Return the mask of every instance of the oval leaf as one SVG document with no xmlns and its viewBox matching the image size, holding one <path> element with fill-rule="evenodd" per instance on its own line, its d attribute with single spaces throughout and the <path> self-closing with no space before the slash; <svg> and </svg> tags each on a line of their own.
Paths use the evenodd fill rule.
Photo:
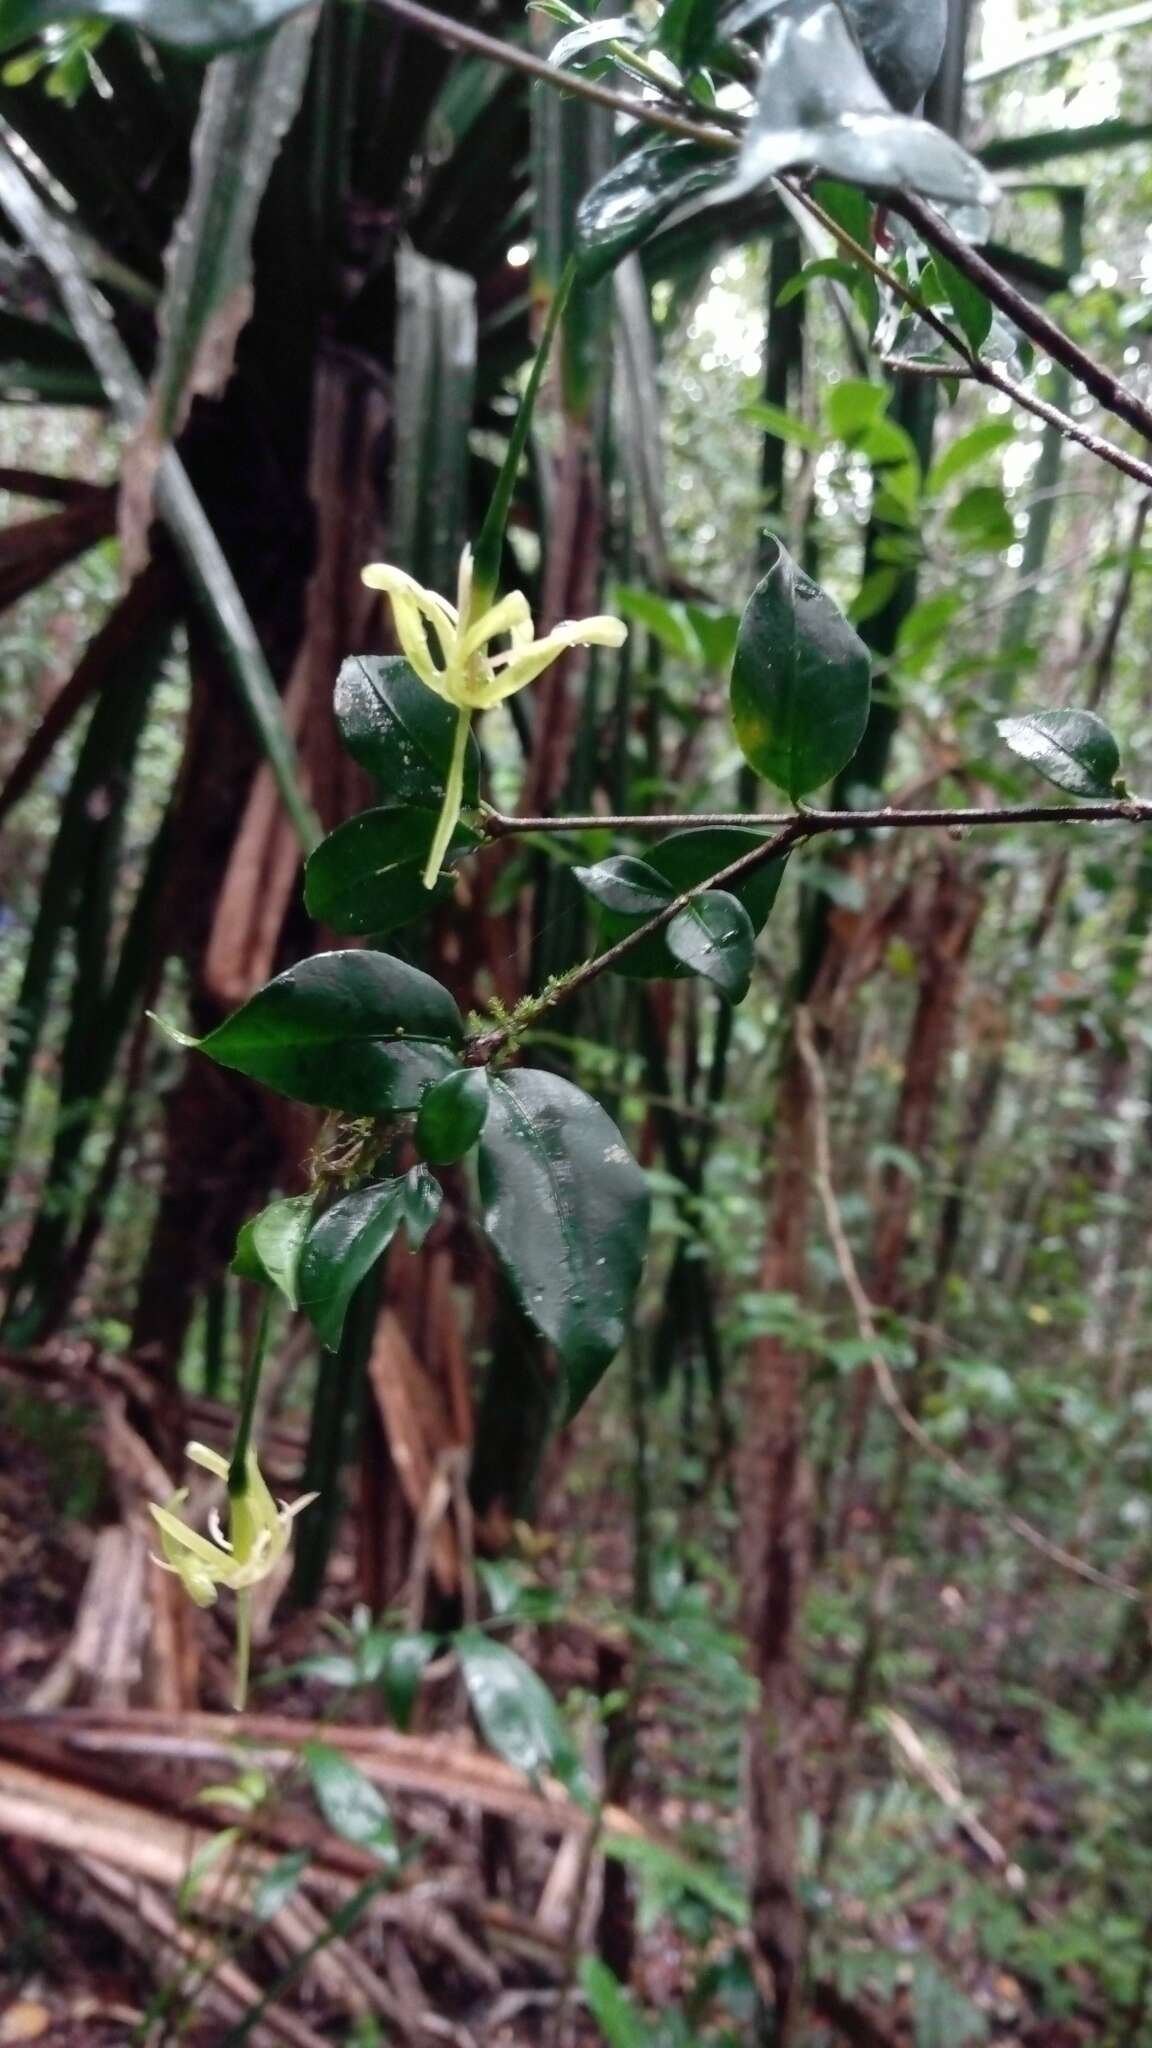
<svg viewBox="0 0 1152 2048">
<path fill-rule="evenodd" d="M 911 189 L 954 204 L 987 207 L 995 202 L 999 191 L 981 164 L 954 140 L 929 123 L 895 111 L 870 68 L 838 0 L 784 0 L 772 16 L 759 78 L 757 107 L 747 127 L 736 171 L 712 196 L 718 200 L 738 199 L 762 189 L 784 169 L 815 169 L 869 190 Z M 896 50 L 907 51 L 907 42 L 898 29 L 893 45 L 870 34 L 872 52 L 888 83 L 904 97 L 933 54 L 928 44 L 912 65 L 893 62 Z M 890 0 L 859 0 L 860 11 L 879 17 L 881 5 L 891 14 Z"/>
<path fill-rule="evenodd" d="M 641 1276 L 647 1236 L 648 1198 L 645 1179 L 605 1110 L 566 1080 L 543 1072 L 524 1070 L 504 1075 L 491 1083 L 491 1106 L 480 1142 L 479 1167 L 484 1226 L 527 1317 L 555 1347 L 565 1370 L 568 1416 L 573 1415 L 595 1387 L 622 1341 Z"/>
<path fill-rule="evenodd" d="M 449 993 L 431 977 L 383 953 L 351 950 L 319 954 L 277 977 L 201 1041 L 188 1041 L 219 1063 L 309 1105 L 342 1110 L 353 1115 L 380 1115 L 416 1107 L 423 1086 L 452 1069 L 450 1049 L 462 1040 L 462 1019 Z"/>
<path fill-rule="evenodd" d="M 301 1751 L 316 1802 L 325 1820 L 337 1835 L 376 1856 L 382 1862 L 391 1866 L 398 1861 L 398 1850 L 390 1811 L 381 1793 L 365 1773 L 339 1752 L 321 1743 L 306 1743 Z"/>
<path fill-rule="evenodd" d="M 424 887 L 423 874 L 438 821 L 438 811 L 425 807 L 397 806 L 365 811 L 337 827 L 311 855 L 306 865 L 305 900 L 311 917 L 339 932 L 383 935 L 427 913 L 430 906 L 452 894 L 452 877 L 443 877 L 433 891 Z M 460 822 L 442 862 L 447 866 L 480 843 L 478 835 Z"/>
<path fill-rule="evenodd" d="M 340 1343 L 345 1317 L 355 1291 L 389 1245 L 404 1214 L 404 1181 L 392 1180 L 338 1199 L 311 1227 L 300 1252 L 298 1281 L 299 1305 L 328 1349 L 335 1350 Z"/>
<path fill-rule="evenodd" d="M 592 867 L 578 867 L 573 870 L 574 877 L 585 892 L 603 907 L 629 917 L 642 919 L 654 915 L 668 904 L 676 893 L 659 873 L 646 861 L 622 854 L 608 858 Z"/>
<path fill-rule="evenodd" d="M 450 1165 L 462 1159 L 479 1138 L 488 1114 L 490 1099 L 488 1072 L 483 1068 L 461 1068 L 427 1089 L 421 1099 L 415 1130 L 416 1146 L 424 1159 L 435 1165 Z"/>
<path fill-rule="evenodd" d="M 1011 750 L 1034 766 L 1042 776 L 1057 787 L 1078 796 L 1100 800 L 1114 799 L 1120 792 L 1117 785 L 1121 765 L 1118 745 L 1108 726 L 1092 712 L 1069 709 L 1038 712 L 997 721 L 997 730 Z"/>
<path fill-rule="evenodd" d="M 342 664 L 335 687 L 334 709 L 343 742 L 352 757 L 372 775 L 391 804 L 415 804 L 438 810 L 448 773 L 456 724 L 455 709 L 425 686 L 401 657 L 352 656 Z M 466 808 L 475 804 L 479 793 L 479 750 L 473 735 L 468 742 L 462 799 Z"/>
<path fill-rule="evenodd" d="M 707 891 L 673 919 L 667 929 L 667 945 L 674 956 L 694 973 L 710 980 L 732 1004 L 739 1003 L 748 992 L 753 967 L 755 934 L 748 913 L 736 898 L 723 891 Z"/>
<path fill-rule="evenodd" d="M 577 1767 L 574 1749 L 554 1698 L 532 1668 L 512 1650 L 476 1630 L 464 1630 L 455 1637 L 454 1645 L 472 1709 L 484 1741 L 505 1761 L 534 1778 L 546 1770 L 568 1778 Z"/>
<path fill-rule="evenodd" d="M 827 783 L 851 761 L 863 736 L 869 714 L 871 659 L 869 651 L 828 596 L 801 572 L 778 542 L 775 563 L 753 593 L 742 619 L 731 683 L 731 713 L 740 748 L 753 768 L 795 800 Z"/>
<path fill-rule="evenodd" d="M 280 1291 L 293 1311 L 297 1308 L 297 1274 L 300 1252 L 311 1221 L 314 1206 L 313 1197 L 306 1195 L 275 1201 L 243 1225 L 238 1235 L 231 1271 L 239 1277 L 251 1280 Z"/>
</svg>

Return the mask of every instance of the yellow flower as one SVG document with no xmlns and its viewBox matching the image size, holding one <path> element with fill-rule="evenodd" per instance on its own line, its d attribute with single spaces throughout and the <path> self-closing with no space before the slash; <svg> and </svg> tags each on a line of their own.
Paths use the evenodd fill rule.
<svg viewBox="0 0 1152 2048">
<path fill-rule="evenodd" d="M 423 878 L 426 888 L 434 887 L 461 812 L 466 747 L 472 716 L 495 706 L 536 679 L 565 652 L 579 645 L 621 646 L 628 635 L 626 625 L 609 615 L 562 623 L 537 640 L 526 596 L 516 590 L 476 615 L 473 595 L 471 550 L 466 547 L 461 558 L 456 605 L 421 585 L 404 571 L 384 564 L 371 564 L 362 571 L 365 584 L 388 595 L 396 632 L 405 657 L 421 681 L 457 709 L 457 727 L 442 809 Z M 505 639 L 508 645 L 493 653 L 492 642 Z"/>
<path fill-rule="evenodd" d="M 163 1555 L 154 1562 L 178 1576 L 196 1606 L 212 1606 L 222 1586 L 238 1595 L 238 1637 L 237 1706 L 243 1705 L 246 1688 L 250 1633 L 249 1590 L 270 1575 L 289 1547 L 292 1519 L 318 1496 L 310 1493 L 289 1504 L 274 1501 L 251 1449 L 246 1460 L 247 1484 L 243 1493 L 229 1495 L 229 1535 L 225 1535 L 216 1509 L 208 1517 L 209 1536 L 198 1532 L 176 1512 L 188 1498 L 188 1488 L 179 1489 L 164 1507 L 150 1503 L 151 1514 L 158 1527 Z M 221 1454 L 198 1442 L 185 1446 L 189 1460 L 226 1482 L 230 1464 Z"/>
</svg>

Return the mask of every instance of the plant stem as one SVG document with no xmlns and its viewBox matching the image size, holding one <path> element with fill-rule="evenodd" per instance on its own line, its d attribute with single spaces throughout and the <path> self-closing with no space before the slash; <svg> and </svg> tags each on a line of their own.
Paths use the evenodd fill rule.
<svg viewBox="0 0 1152 2048">
<path fill-rule="evenodd" d="M 472 1037 L 465 1056 L 469 1065 L 485 1065 L 507 1049 L 524 1029 L 534 1026 L 540 1017 L 617 965 L 707 891 L 732 887 L 773 860 L 784 858 L 794 846 L 831 833 L 853 830 L 894 829 L 955 829 L 1013 825 L 1121 822 L 1152 824 L 1152 801 L 1120 799 L 1076 805 L 1048 804 L 990 809 L 837 811 L 804 811 L 793 814 L 775 833 L 708 878 L 680 894 L 604 952 L 585 961 L 546 990 L 511 1023 Z M 494 838 L 516 831 L 594 829 L 635 830 L 667 829 L 697 822 L 692 816 L 632 817 L 611 816 L 576 819 L 517 819 L 489 811 L 485 819 Z M 754 813 L 726 819 L 754 829 L 780 822 Z"/>
<path fill-rule="evenodd" d="M 500 580 L 501 561 L 506 526 L 517 477 L 551 347 L 576 278 L 575 258 L 569 258 L 554 294 L 512 429 L 508 446 L 474 550 L 472 615 L 474 619 L 491 605 Z M 461 620 L 462 632 L 467 622 Z"/>
<path fill-rule="evenodd" d="M 457 48 L 467 50 L 577 96 L 628 115 L 638 121 L 724 151 L 735 151 L 740 140 L 737 136 L 593 81 L 580 74 L 566 72 L 514 44 L 509 44 L 420 4 L 418 0 L 371 0 L 375 4 Z"/>
<path fill-rule="evenodd" d="M 257 1398 L 268 1341 L 271 1311 L 271 1295 L 264 1290 L 256 1337 L 244 1384 L 241 1406 L 227 1482 L 230 1498 L 241 1496 L 249 1490 L 247 1465 Z"/>
<path fill-rule="evenodd" d="M 452 750 L 440 813 L 422 878 L 425 889 L 435 889 L 444 859 L 452 840 L 459 819 L 462 803 L 465 760 L 473 715 L 468 707 L 459 707 L 457 714 Z"/>
</svg>

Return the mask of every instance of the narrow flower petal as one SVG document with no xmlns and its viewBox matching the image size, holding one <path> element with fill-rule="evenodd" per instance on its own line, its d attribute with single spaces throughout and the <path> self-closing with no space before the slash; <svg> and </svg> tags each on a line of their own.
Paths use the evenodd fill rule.
<svg viewBox="0 0 1152 2048">
<path fill-rule="evenodd" d="M 622 645 L 627 636 L 627 629 L 622 622 L 609 616 L 596 616 L 583 621 L 563 622 L 544 638 L 513 654 L 503 663 L 483 692 L 482 708 L 491 708 L 533 681 L 565 652 L 578 645 L 600 645 L 614 648 Z"/>
<path fill-rule="evenodd" d="M 531 614 L 527 599 L 522 592 L 514 591 L 507 595 L 477 620 L 463 635 L 458 644 L 457 659 L 463 664 L 496 637 L 531 625 Z"/>
<path fill-rule="evenodd" d="M 444 673 L 452 663 L 457 639 L 456 611 L 435 593 L 427 591 L 404 572 L 385 565 L 371 565 L 362 572 L 362 581 L 369 587 L 383 591 L 389 598 L 396 632 L 403 654 L 422 682 L 439 694 L 444 694 Z M 439 643 L 445 670 L 436 667 L 429 644 L 425 621 L 431 625 Z"/>
<path fill-rule="evenodd" d="M 189 1441 L 185 1447 L 185 1456 L 193 1463 L 207 1470 L 219 1479 L 226 1480 L 229 1468 L 228 1461 L 223 1455 L 212 1448 L 197 1441 Z"/>
</svg>

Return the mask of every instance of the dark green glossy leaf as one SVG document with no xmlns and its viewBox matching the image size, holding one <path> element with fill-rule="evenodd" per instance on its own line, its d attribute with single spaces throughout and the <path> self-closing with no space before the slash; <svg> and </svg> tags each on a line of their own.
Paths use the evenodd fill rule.
<svg viewBox="0 0 1152 2048">
<path fill-rule="evenodd" d="M 476 1630 L 464 1630 L 455 1637 L 454 1645 L 471 1706 L 484 1741 L 505 1761 L 534 1778 L 548 1770 L 566 1779 L 577 1769 L 573 1745 L 554 1698 L 538 1676 L 516 1652 Z"/>
<path fill-rule="evenodd" d="M 263 1925 L 273 1920 L 295 1894 L 311 1860 L 312 1851 L 306 1847 L 290 1852 L 279 1858 L 260 1875 L 251 1897 L 251 1913 L 257 1924 Z"/>
<path fill-rule="evenodd" d="M 339 1345 L 348 1308 L 357 1289 L 390 1244 L 405 1214 L 405 1182 L 395 1179 L 339 1198 L 311 1227 L 301 1249 L 298 1268 L 299 1305 L 328 1349 L 335 1351 Z"/>
<path fill-rule="evenodd" d="M 302 0 L 84 0 L 80 8 L 70 0 L 0 0 L 0 47 L 7 47 L 52 27 L 74 22 L 79 12 L 88 17 L 126 24 L 150 37 L 198 56 L 263 36 L 288 15 L 302 11 Z"/>
<path fill-rule="evenodd" d="M 766 188 L 785 169 L 817 169 L 870 191 L 908 188 L 949 203 L 988 206 L 996 200 L 998 190 L 983 167 L 950 137 L 926 122 L 895 111 L 873 74 L 837 0 L 788 0 L 772 14 L 759 82 L 757 108 L 747 128 L 736 172 L 712 197 L 723 201 Z M 901 34 L 891 43 L 886 36 L 872 40 L 888 82 L 903 95 L 913 72 L 898 55 L 907 42 Z M 881 0 L 858 0 L 858 12 L 879 20 Z"/>
<path fill-rule="evenodd" d="M 339 1752 L 321 1743 L 306 1743 L 301 1751 L 316 1802 L 326 1822 L 341 1838 L 365 1850 L 390 1867 L 398 1862 L 398 1849 L 390 1811 L 381 1793 L 365 1773 Z"/>
<path fill-rule="evenodd" d="M 748 992 L 753 967 L 755 934 L 748 913 L 735 897 L 723 891 L 709 891 L 696 899 L 670 922 L 666 935 L 668 947 L 675 957 L 692 972 L 711 981 L 732 1004 L 740 1003 Z"/>
<path fill-rule="evenodd" d="M 661 876 L 675 896 L 706 881 L 764 842 L 762 835 L 735 827 L 702 827 L 675 834 L 646 851 L 644 864 Z M 785 861 L 775 859 L 732 886 L 730 892 L 744 907 L 756 933 L 763 928 L 774 904 L 784 872 Z M 664 931 L 642 941 L 620 963 L 616 971 L 629 978 L 683 978 L 691 972 L 669 949 Z M 601 919 L 600 935 L 605 946 L 635 930 L 644 918 L 606 910 Z"/>
<path fill-rule="evenodd" d="M 756 771 L 795 800 L 822 786 L 849 764 L 861 741 L 869 714 L 871 660 L 868 650 L 830 599 L 798 569 L 778 542 L 775 563 L 751 597 L 743 618 L 732 677 L 731 708 L 736 735 L 746 759 Z"/>
<path fill-rule="evenodd" d="M 566 1375 L 568 1416 L 573 1415 L 592 1391 L 623 1340 L 641 1275 L 647 1239 L 648 1197 L 644 1177 L 606 1111 L 569 1082 L 541 1071 L 519 1070 L 491 1082 L 491 1105 L 480 1142 L 479 1169 L 485 1228 L 526 1315 L 557 1350 Z"/>
<path fill-rule="evenodd" d="M 238 1235 L 230 1270 L 239 1277 L 279 1290 L 294 1311 L 298 1306 L 297 1285 L 300 1252 L 311 1221 L 314 1205 L 313 1198 L 307 1195 L 277 1200 L 243 1225 Z"/>
<path fill-rule="evenodd" d="M 432 891 L 424 887 L 423 873 L 438 820 L 436 809 L 399 805 L 366 811 L 339 825 L 311 855 L 306 866 L 305 899 L 310 914 L 319 922 L 341 932 L 382 935 L 425 914 L 431 906 L 452 894 L 453 878 L 444 875 Z M 480 843 L 478 836 L 462 823 L 458 825 L 444 860 L 447 866 Z"/>
<path fill-rule="evenodd" d="M 672 900 L 676 892 L 648 862 L 632 856 L 620 855 L 610 857 L 592 867 L 575 867 L 572 873 L 583 890 L 602 907 L 634 919 L 642 919 L 654 915 Z"/>
<path fill-rule="evenodd" d="M 728 179 L 731 161 L 708 147 L 686 140 L 661 140 L 633 151 L 589 189 L 577 212 L 577 246 L 582 275 L 590 282 L 609 273 L 624 256 L 647 241 L 672 213 L 718 191 Z"/>
<path fill-rule="evenodd" d="M 443 1192 L 439 1184 L 425 1166 L 421 1164 L 410 1169 L 402 1183 L 402 1209 L 409 1249 L 414 1253 L 421 1248 L 438 1217 L 443 1201 Z"/>
<path fill-rule="evenodd" d="M 299 1101 L 356 1115 L 380 1115 L 416 1107 L 423 1086 L 451 1070 L 450 1048 L 462 1039 L 462 1021 L 449 993 L 432 978 L 390 956 L 365 950 L 322 953 L 279 975 L 201 1041 L 184 1039 L 217 1061 Z"/>
<path fill-rule="evenodd" d="M 334 710 L 344 744 L 352 756 L 372 775 L 390 804 L 439 807 L 447 776 L 456 724 L 455 710 L 421 682 L 401 657 L 353 656 L 343 663 L 336 682 Z M 474 736 L 469 743 L 465 767 L 463 800 L 466 807 L 476 804 L 479 791 L 479 752 Z"/>
<path fill-rule="evenodd" d="M 1121 763 L 1117 742 L 1107 725 L 1094 713 L 1079 709 L 1043 711 L 997 721 L 997 730 L 1008 746 L 1056 787 L 1083 798 L 1110 800 L 1120 793 L 1117 786 Z"/>
<path fill-rule="evenodd" d="M 480 1137 L 490 1106 L 490 1085 L 487 1068 L 461 1068 L 427 1089 L 421 1099 L 415 1130 L 415 1142 L 423 1158 L 436 1165 L 450 1165 L 463 1158 Z"/>
</svg>

